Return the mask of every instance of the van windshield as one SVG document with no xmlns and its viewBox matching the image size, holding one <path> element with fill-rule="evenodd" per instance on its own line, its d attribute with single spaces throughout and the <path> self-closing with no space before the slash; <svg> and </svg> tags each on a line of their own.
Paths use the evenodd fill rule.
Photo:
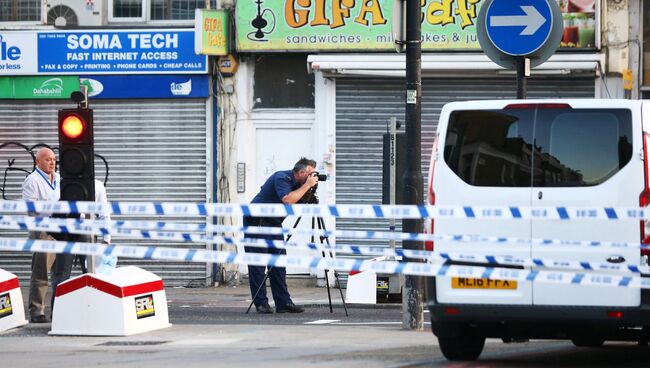
<svg viewBox="0 0 650 368">
<path fill-rule="evenodd" d="M 616 173 L 630 161 L 632 153 L 632 133 L 631 112 L 627 109 L 526 108 L 520 109 L 454 111 L 450 117 L 443 154 L 445 162 L 465 183 L 477 186 L 518 187 L 591 186 L 601 184 Z"/>
</svg>

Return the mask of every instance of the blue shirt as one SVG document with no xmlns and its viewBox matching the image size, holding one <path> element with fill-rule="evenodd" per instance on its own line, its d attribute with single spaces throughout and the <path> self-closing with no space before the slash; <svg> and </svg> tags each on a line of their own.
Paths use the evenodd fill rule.
<svg viewBox="0 0 650 368">
<path fill-rule="evenodd" d="M 288 170 L 284 171 L 278 171 L 271 175 L 261 187 L 260 191 L 253 199 L 250 203 L 282 203 L 282 198 L 294 190 L 299 188 L 300 184 L 296 181 L 292 170 Z M 261 226 L 281 226 L 282 222 L 285 218 L 277 217 L 262 219 L 267 224 Z"/>
</svg>

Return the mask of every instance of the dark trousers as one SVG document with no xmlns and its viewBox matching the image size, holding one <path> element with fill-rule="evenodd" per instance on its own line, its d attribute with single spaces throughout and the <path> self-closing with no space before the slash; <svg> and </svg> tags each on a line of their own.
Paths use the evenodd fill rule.
<svg viewBox="0 0 650 368">
<path fill-rule="evenodd" d="M 268 271 L 268 277 L 270 282 L 273 299 L 276 307 L 280 306 L 284 306 L 292 303 L 286 282 L 286 269 L 283 267 L 271 267 Z M 248 265 L 249 277 L 249 283 L 254 304 L 257 306 L 268 304 L 268 299 L 265 285 L 261 286 L 265 278 L 266 266 L 254 266 Z M 263 253 L 281 255 L 286 253 L 286 249 L 277 249 L 253 247 L 245 247 L 245 253 Z M 277 240 L 284 240 L 282 235 L 274 235 L 246 234 L 246 238 L 266 239 Z M 271 226 L 261 222 L 256 219 L 244 218 L 244 226 Z"/>
<path fill-rule="evenodd" d="M 76 255 L 72 254 L 57 254 L 56 257 L 52 272 L 52 296 L 51 298 L 52 314 L 54 309 L 54 304 L 57 286 L 70 278 L 74 261 Z M 82 235 L 77 235 L 77 240 L 73 240 L 71 241 L 84 242 L 89 242 L 93 240 L 90 236 Z M 86 272 L 85 268 L 82 263 L 82 272 Z M 80 262 L 84 262 L 84 259 L 80 259 Z"/>
</svg>

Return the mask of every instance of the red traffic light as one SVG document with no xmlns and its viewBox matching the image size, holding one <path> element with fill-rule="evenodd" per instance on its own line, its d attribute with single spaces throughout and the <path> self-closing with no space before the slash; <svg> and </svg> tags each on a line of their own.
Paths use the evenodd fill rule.
<svg viewBox="0 0 650 368">
<path fill-rule="evenodd" d="M 82 136 L 86 128 L 85 123 L 79 116 L 75 115 L 68 115 L 62 120 L 60 128 L 62 133 L 66 138 L 71 139 L 76 139 Z"/>
</svg>

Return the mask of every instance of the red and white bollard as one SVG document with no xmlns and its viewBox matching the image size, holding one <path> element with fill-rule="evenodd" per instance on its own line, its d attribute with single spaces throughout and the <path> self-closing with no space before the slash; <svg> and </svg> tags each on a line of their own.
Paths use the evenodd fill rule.
<svg viewBox="0 0 650 368">
<path fill-rule="evenodd" d="M 92 274 L 84 274 L 66 281 L 57 286 L 50 335 L 123 336 L 170 327 L 166 297 L 163 282 L 159 276 L 135 266 L 117 267 L 110 275 Z"/>
<path fill-rule="evenodd" d="M 19 283 L 17 276 L 0 268 L 0 332 L 25 325 L 29 322 L 25 318 L 23 301 Z"/>
</svg>

